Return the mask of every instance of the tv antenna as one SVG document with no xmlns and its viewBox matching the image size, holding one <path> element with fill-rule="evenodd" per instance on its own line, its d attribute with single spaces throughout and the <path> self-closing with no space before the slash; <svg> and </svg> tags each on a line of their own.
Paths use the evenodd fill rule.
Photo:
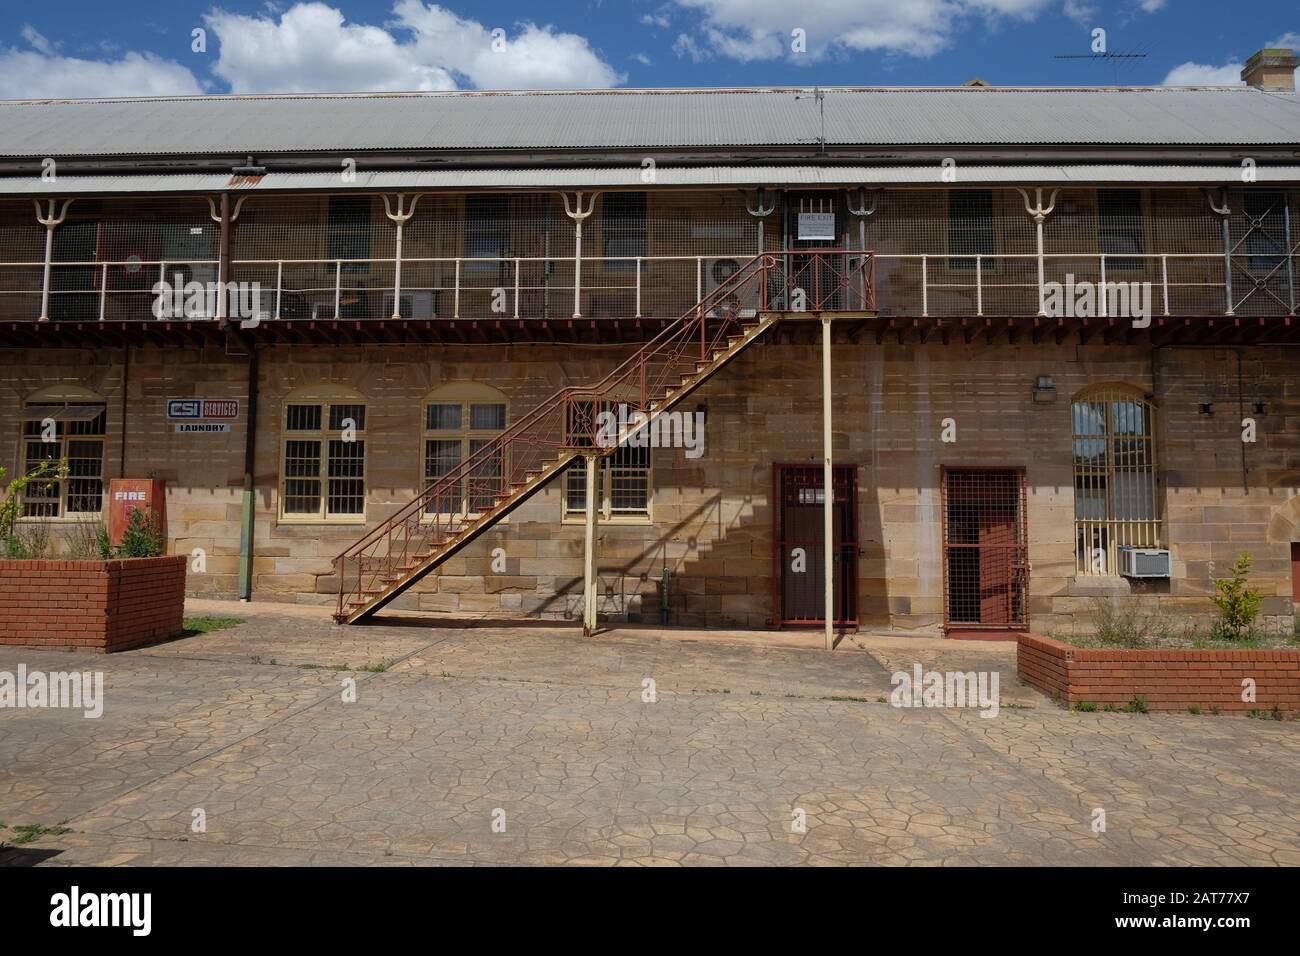
<svg viewBox="0 0 1300 956">
<path fill-rule="evenodd" d="M 815 87 L 811 97 L 817 101 L 820 119 L 820 134 L 818 140 L 820 153 L 825 154 L 826 150 L 825 122 L 824 107 L 825 92 L 818 87 Z M 795 100 L 811 98 L 806 94 L 795 94 Z"/>
<path fill-rule="evenodd" d="M 1100 52 L 1102 53 L 1079 54 L 1065 54 L 1055 55 L 1054 59 L 1075 59 L 1099 61 L 1110 61 L 1114 68 L 1115 78 L 1115 85 L 1119 86 L 1119 75 L 1121 63 L 1128 61 L 1146 58 L 1148 54 L 1144 52 Z"/>
</svg>

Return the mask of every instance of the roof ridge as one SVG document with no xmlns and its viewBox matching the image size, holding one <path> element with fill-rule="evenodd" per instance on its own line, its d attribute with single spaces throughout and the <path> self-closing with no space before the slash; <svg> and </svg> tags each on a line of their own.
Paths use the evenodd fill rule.
<svg viewBox="0 0 1300 956">
<path fill-rule="evenodd" d="M 1169 86 L 1157 85 L 1101 86 L 1078 85 L 1070 86 L 998 85 L 981 87 L 936 85 L 932 86 L 820 86 L 612 88 L 593 89 L 392 91 L 236 93 L 125 97 L 40 97 L 0 100 L 0 105 L 32 105 L 260 101 L 452 98 L 480 98 L 536 96 L 723 95 L 747 94 L 752 95 L 810 93 L 817 89 L 829 93 L 954 93 L 979 96 L 1024 92 L 1047 93 L 1202 92 L 1279 93 L 1236 84 Z"/>
</svg>

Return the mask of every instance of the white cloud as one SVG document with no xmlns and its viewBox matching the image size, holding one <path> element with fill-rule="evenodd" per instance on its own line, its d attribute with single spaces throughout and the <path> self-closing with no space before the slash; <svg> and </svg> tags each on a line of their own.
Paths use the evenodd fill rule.
<svg viewBox="0 0 1300 956">
<path fill-rule="evenodd" d="M 711 53 L 743 61 L 780 58 L 791 54 L 791 31 L 798 28 L 806 32 L 807 53 L 815 60 L 836 49 L 894 52 L 928 57 L 948 46 L 963 20 L 972 17 L 1032 19 L 1055 0 L 844 0 L 821 0 L 814 4 L 792 5 L 789 0 L 675 0 L 676 4 L 699 14 L 702 22 L 696 36 L 681 34 L 673 47 L 678 54 L 696 59 Z"/>
<path fill-rule="evenodd" d="M 673 49 L 679 58 L 688 58 L 697 63 L 707 59 L 709 54 L 698 45 L 694 38 L 687 34 L 679 34 L 673 45 Z"/>
<path fill-rule="evenodd" d="M 1098 13 L 1097 7 L 1085 0 L 1065 0 L 1063 11 L 1066 16 L 1077 24 L 1088 26 L 1093 24 Z"/>
<path fill-rule="evenodd" d="M 1142 11 L 1148 13 L 1153 13 L 1158 11 L 1165 6 L 1166 0 L 1141 0 L 1139 6 Z"/>
<path fill-rule="evenodd" d="M 1277 38 L 1269 41 L 1265 47 L 1274 48 L 1300 49 L 1300 32 L 1289 31 Z"/>
<path fill-rule="evenodd" d="M 493 43 L 496 27 L 488 28 L 473 20 L 463 19 L 440 7 L 415 0 L 401 0 L 393 7 L 399 23 L 414 34 L 413 48 L 417 56 L 443 65 L 481 89 L 558 88 L 606 88 L 620 84 L 626 79 L 601 59 L 584 38 L 575 34 L 555 32 L 553 28 L 526 23 L 515 37 L 502 36 L 503 43 Z"/>
<path fill-rule="evenodd" d="M 449 90 L 465 84 L 482 89 L 537 88 L 599 88 L 617 85 L 626 79 L 601 59 L 583 37 L 528 23 L 517 27 L 515 35 L 454 14 L 441 7 L 416 0 L 399 0 L 392 9 L 395 20 L 381 27 L 346 22 L 340 10 L 319 2 L 298 3 L 281 14 L 278 21 L 272 16 L 248 16 L 215 10 L 205 18 L 220 41 L 220 56 L 213 69 L 236 92 L 303 92 Z"/>
<path fill-rule="evenodd" d="M 174 61 L 165 60 L 150 53 L 127 52 L 118 59 L 103 61 L 64 56 L 44 37 L 28 25 L 21 34 L 31 49 L 0 47 L 0 99 L 184 95 L 203 92 L 192 71 Z"/>
<path fill-rule="evenodd" d="M 1170 86 L 1191 85 L 1243 85 L 1240 76 L 1242 64 L 1233 62 L 1222 66 L 1205 65 L 1192 62 L 1186 62 L 1173 68 L 1163 80 L 1162 85 Z"/>
</svg>

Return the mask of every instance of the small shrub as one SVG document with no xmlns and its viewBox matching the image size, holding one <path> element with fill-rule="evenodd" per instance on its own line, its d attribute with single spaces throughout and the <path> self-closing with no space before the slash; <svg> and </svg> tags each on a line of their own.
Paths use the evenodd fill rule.
<svg viewBox="0 0 1300 956">
<path fill-rule="evenodd" d="M 66 555 L 73 560 L 92 560 L 102 557 L 99 536 L 101 532 L 107 537 L 107 533 L 100 522 L 81 521 L 68 526 L 64 534 L 64 547 Z"/>
<path fill-rule="evenodd" d="M 1073 709 L 1077 712 L 1083 712 L 1087 713 L 1096 712 L 1098 708 L 1096 702 L 1086 701 L 1080 701 L 1074 705 Z"/>
<path fill-rule="evenodd" d="M 1147 714 L 1149 710 L 1147 701 L 1145 697 L 1141 695 L 1135 695 L 1126 707 L 1127 712 L 1136 713 Z"/>
<path fill-rule="evenodd" d="M 116 551 L 116 557 L 135 558 L 148 558 L 161 556 L 164 552 L 164 542 L 157 514 L 154 510 L 146 508 L 135 508 L 130 513 L 127 527 L 123 533 L 122 545 Z"/>
<path fill-rule="evenodd" d="M 107 529 L 101 525 L 98 529 L 96 535 L 96 546 L 100 560 L 108 560 L 112 558 L 114 554 L 114 550 Z"/>
<path fill-rule="evenodd" d="M 0 538 L 7 542 L 14 534 L 15 523 L 22 513 L 22 494 L 26 487 L 33 482 L 49 484 L 68 479 L 69 467 L 66 459 L 54 460 L 50 459 L 41 462 L 27 474 L 13 479 L 6 487 L 4 497 L 0 502 Z M 4 480 L 7 470 L 0 466 L 0 481 Z"/>
<path fill-rule="evenodd" d="M 1189 714 L 1198 716 L 1202 714 L 1202 709 L 1197 705 L 1193 704 L 1188 706 L 1188 712 Z"/>
<path fill-rule="evenodd" d="M 1225 640 L 1240 640 L 1249 634 L 1259 613 L 1263 595 L 1247 586 L 1247 580 L 1253 561 L 1249 552 L 1243 552 L 1230 568 L 1231 577 L 1215 580 L 1216 595 L 1211 600 L 1220 609 L 1220 616 L 1213 628 L 1214 636 Z"/>
<path fill-rule="evenodd" d="M 1130 595 L 1121 597 L 1097 597 L 1092 600 L 1090 615 L 1095 632 L 1094 638 L 1097 644 L 1104 646 L 1132 648 L 1141 648 L 1149 646 L 1158 634 L 1159 615 L 1155 610 L 1146 608 L 1137 596 Z"/>
</svg>

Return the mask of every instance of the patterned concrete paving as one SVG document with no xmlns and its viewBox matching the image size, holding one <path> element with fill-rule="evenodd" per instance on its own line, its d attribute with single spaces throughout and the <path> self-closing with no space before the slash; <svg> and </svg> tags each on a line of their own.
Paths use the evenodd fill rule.
<svg viewBox="0 0 1300 956">
<path fill-rule="evenodd" d="M 64 710 L 0 710 L 0 841 L 27 823 L 70 829 L 0 853 L 0 865 L 63 864 L 921 864 L 1300 864 L 1300 723 L 1184 715 L 1070 714 L 1017 684 L 1012 645 L 864 636 L 825 653 L 798 636 L 672 634 L 620 629 L 586 641 L 567 628 L 432 626 L 427 618 L 346 630 L 322 622 L 320 610 L 195 601 L 189 612 L 247 617 L 241 627 L 111 657 L 0 647 L 0 671 L 102 669 L 108 698 L 102 719 Z M 992 720 L 972 711 L 889 707 L 890 673 L 916 661 L 929 669 L 1000 670 L 1003 707 Z M 644 679 L 655 680 L 657 701 L 643 702 Z M 191 831 L 194 810 L 206 813 L 206 832 Z M 1093 832 L 1094 810 L 1105 810 L 1106 832 Z M 344 702 L 342 683 L 356 681 L 356 702 Z"/>
</svg>

